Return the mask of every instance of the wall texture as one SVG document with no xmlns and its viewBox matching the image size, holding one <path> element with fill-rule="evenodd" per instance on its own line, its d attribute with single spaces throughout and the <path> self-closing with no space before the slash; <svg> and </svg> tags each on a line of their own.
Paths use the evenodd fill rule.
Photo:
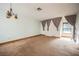
<svg viewBox="0 0 79 59">
<path fill-rule="evenodd" d="M 79 12 L 77 15 L 76 27 L 76 34 L 79 34 Z"/>
<path fill-rule="evenodd" d="M 16 8 L 16 6 L 15 7 L 13 7 L 13 10 L 14 12 L 17 13 L 18 16 L 18 19 L 13 19 L 13 18 L 9 19 L 6 18 L 6 11 L 7 11 L 7 9 L 9 9 L 9 4 L 3 4 L 3 6 L 2 7 L 0 7 L 0 42 L 8 41 L 8 40 L 14 40 L 14 39 L 24 38 L 24 37 L 34 36 L 34 35 L 37 35 L 40 34 L 40 22 L 38 20 L 33 19 L 33 18 L 29 17 L 26 16 L 27 13 L 26 13 L 26 10 L 25 9 L 23 9 L 24 7 L 23 6 L 20 7 L 20 6 L 17 6 L 18 8 Z M 1 6 L 1 5 L 0 6 Z M 23 7 L 23 8 L 22 8 Z"/>
<path fill-rule="evenodd" d="M 77 43 L 79 43 L 79 13 L 78 11 L 77 16 L 76 27 L 76 35 Z"/>
</svg>

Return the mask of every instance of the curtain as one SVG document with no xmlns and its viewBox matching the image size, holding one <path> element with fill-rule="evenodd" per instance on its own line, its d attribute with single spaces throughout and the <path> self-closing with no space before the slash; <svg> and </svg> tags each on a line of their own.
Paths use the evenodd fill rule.
<svg viewBox="0 0 79 59">
<path fill-rule="evenodd" d="M 53 18 L 52 21 L 55 26 L 58 32 L 58 29 L 60 22 L 62 18 L 63 17 L 55 17 L 57 18 Z"/>
<path fill-rule="evenodd" d="M 41 21 L 43 29 L 43 32 L 45 30 L 46 20 L 42 21 Z"/>
<path fill-rule="evenodd" d="M 49 28 L 51 20 L 49 18 L 47 21 L 46 19 L 47 25 L 47 31 L 49 31 Z"/>
<path fill-rule="evenodd" d="M 75 34 L 76 26 L 75 28 L 76 20 L 76 15 L 68 15 L 70 16 L 65 16 L 66 20 L 73 26 L 73 39 L 76 43 Z"/>
</svg>

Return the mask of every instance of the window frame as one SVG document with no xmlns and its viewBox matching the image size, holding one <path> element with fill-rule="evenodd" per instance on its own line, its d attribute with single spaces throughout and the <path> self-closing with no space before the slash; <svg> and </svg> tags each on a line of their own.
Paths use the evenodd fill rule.
<svg viewBox="0 0 79 59">
<path fill-rule="evenodd" d="M 62 31 L 64 33 L 72 33 L 72 27 L 70 27 L 70 25 L 68 22 L 63 22 L 63 26 Z M 69 25 L 69 26 L 68 26 L 68 25 Z"/>
</svg>

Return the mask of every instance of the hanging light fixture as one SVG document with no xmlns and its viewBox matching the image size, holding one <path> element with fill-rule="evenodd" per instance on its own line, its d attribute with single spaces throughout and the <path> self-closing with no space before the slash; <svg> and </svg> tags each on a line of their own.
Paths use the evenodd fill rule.
<svg viewBox="0 0 79 59">
<path fill-rule="evenodd" d="M 6 18 L 11 18 L 12 17 L 16 19 L 19 18 L 16 16 L 18 15 L 14 13 L 12 8 L 12 4 L 10 2 L 10 9 L 8 11 L 7 9 Z"/>
<path fill-rule="evenodd" d="M 37 11 L 41 11 L 43 9 L 39 7 L 38 6 Z"/>
</svg>

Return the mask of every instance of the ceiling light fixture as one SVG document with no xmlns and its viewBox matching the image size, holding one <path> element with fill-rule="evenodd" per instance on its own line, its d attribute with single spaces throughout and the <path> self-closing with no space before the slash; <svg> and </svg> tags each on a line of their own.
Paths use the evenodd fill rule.
<svg viewBox="0 0 79 59">
<path fill-rule="evenodd" d="M 10 2 L 10 9 L 8 11 L 7 9 L 6 18 L 11 18 L 12 17 L 16 19 L 19 18 L 16 16 L 18 15 L 14 13 L 12 8 L 12 4 Z"/>
<path fill-rule="evenodd" d="M 37 10 L 40 11 L 43 9 L 39 7 L 38 6 Z"/>
</svg>

